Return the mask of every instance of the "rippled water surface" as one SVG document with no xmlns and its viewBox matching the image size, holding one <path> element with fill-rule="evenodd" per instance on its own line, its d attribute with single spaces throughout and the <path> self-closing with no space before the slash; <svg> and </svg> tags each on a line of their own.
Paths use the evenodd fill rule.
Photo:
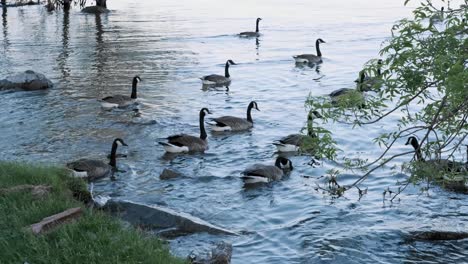
<svg viewBox="0 0 468 264">
<path fill-rule="evenodd" d="M 382 203 L 382 192 L 388 187 L 397 190 L 396 183 L 408 177 L 385 168 L 371 175 L 362 187 L 369 187 L 368 194 L 359 201 L 357 191 L 349 191 L 341 199 L 333 199 L 315 190 L 316 184 L 324 182 L 319 177 L 337 164 L 325 162 L 316 168 L 309 166 L 310 157 L 292 156 L 295 171 L 282 181 L 257 188 L 245 188 L 238 175 L 247 166 L 254 163 L 273 163 L 276 155 L 272 141 L 282 136 L 300 131 L 305 124 L 307 112 L 303 104 L 308 95 L 323 95 L 339 88 L 352 87 L 358 71 L 367 60 L 378 56 L 381 43 L 390 35 L 390 28 L 395 21 L 410 14 L 411 8 L 396 0 L 366 1 L 245 0 L 162 1 L 108 1 L 113 13 L 98 16 L 81 14 L 76 9 L 67 14 L 60 11 L 51 13 L 38 6 L 3 9 L 0 37 L 0 77 L 29 69 L 45 73 L 57 86 L 45 92 L 0 92 L 0 158 L 60 164 L 82 157 L 106 158 L 114 137 L 123 137 L 129 145 L 128 158 L 119 160 L 119 167 L 127 171 L 117 174 L 117 180 L 103 179 L 95 184 L 95 192 L 134 201 L 163 205 L 194 215 L 217 225 L 243 233 L 236 237 L 218 237 L 199 234 L 177 238 L 170 243 L 173 252 L 185 257 L 192 249 L 209 247 L 212 241 L 225 240 L 234 244 L 233 263 L 460 263 L 466 261 L 468 245 L 466 241 L 428 243 L 407 241 L 407 233 L 417 230 L 437 230 L 454 231 L 467 230 L 467 197 L 437 189 L 422 193 L 417 185 L 408 187 L 398 203 Z M 181 132 L 198 134 L 198 111 L 207 106 L 215 115 L 243 115 L 250 100 L 256 100 L 261 111 L 253 111 L 255 127 L 251 132 L 225 135 L 208 134 L 210 149 L 203 155 L 167 156 L 157 143 L 162 137 Z M 376 126 L 353 130 L 342 124 L 328 124 L 343 152 L 350 156 L 376 158 L 381 150 L 372 143 L 373 137 L 391 127 L 395 118 L 391 118 Z M 142 78 L 139 93 L 143 125 L 127 111 L 104 112 L 96 99 L 115 93 L 130 93 L 132 77 L 138 74 Z M 222 74 L 227 58 L 239 64 L 231 67 L 232 83 L 228 89 L 202 89 L 199 77 L 214 73 Z M 315 51 L 315 39 L 320 37 L 326 41 L 322 46 L 324 61 L 320 68 L 296 67 L 291 55 Z M 262 35 L 258 40 L 237 38 L 235 33 L 254 29 L 256 17 L 262 17 L 260 28 Z M 178 170 L 190 177 L 167 181 L 159 181 L 159 174 L 165 167 Z M 359 175 L 347 174 L 338 179 L 341 184 L 350 184 Z M 406 149 L 403 141 L 394 151 Z M 143 124 L 151 119 L 155 124 Z"/>
</svg>

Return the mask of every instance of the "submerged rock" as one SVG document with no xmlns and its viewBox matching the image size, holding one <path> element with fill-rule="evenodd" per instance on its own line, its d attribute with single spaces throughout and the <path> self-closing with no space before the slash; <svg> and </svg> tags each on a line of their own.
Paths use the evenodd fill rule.
<svg viewBox="0 0 468 264">
<path fill-rule="evenodd" d="M 171 209 L 158 206 L 151 206 L 127 201 L 121 200 L 114 200 L 110 199 L 103 207 L 105 209 L 115 214 L 124 220 L 134 225 L 152 228 L 171 230 L 171 234 L 184 234 L 202 232 L 213 234 L 236 235 L 236 233 L 211 224 L 199 218 L 190 215 L 186 213 L 177 212 Z"/>
<path fill-rule="evenodd" d="M 172 179 L 180 177 L 182 177 L 182 174 L 176 171 L 168 169 L 164 169 L 160 175 L 161 176 L 159 176 L 161 180 L 165 180 Z"/>
<path fill-rule="evenodd" d="M 94 14 L 109 13 L 110 11 L 109 9 L 99 6 L 89 6 L 82 9 L 81 12 L 85 13 Z"/>
<path fill-rule="evenodd" d="M 231 260 L 233 248 L 231 244 L 224 242 L 222 242 L 217 244 L 216 248 L 214 248 L 211 252 L 208 257 L 200 259 L 199 260 L 197 256 L 189 256 L 189 259 L 190 263 L 195 264 L 227 264 L 231 263 Z"/>
<path fill-rule="evenodd" d="M 30 91 L 36 90 L 40 90 L 50 88 L 53 86 L 53 83 L 48 79 L 43 74 L 37 73 L 31 70 L 28 70 L 23 73 L 21 73 L 11 76 L 7 77 L 6 79 L 0 80 L 0 90 L 13 89 L 18 89 Z"/>
</svg>

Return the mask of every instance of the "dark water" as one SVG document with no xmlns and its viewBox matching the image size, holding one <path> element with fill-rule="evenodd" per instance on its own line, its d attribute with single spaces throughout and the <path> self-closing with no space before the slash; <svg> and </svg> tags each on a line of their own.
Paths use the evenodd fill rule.
<svg viewBox="0 0 468 264">
<path fill-rule="evenodd" d="M 326 161 L 316 168 L 309 166 L 310 157 L 291 157 L 296 169 L 283 181 L 258 188 L 244 189 L 238 174 L 247 166 L 255 162 L 273 163 L 276 156 L 272 141 L 282 136 L 297 132 L 304 126 L 307 112 L 303 104 L 308 95 L 324 95 L 338 88 L 351 87 L 364 62 L 377 56 L 381 44 L 389 35 L 393 22 L 410 14 L 411 8 L 403 6 L 402 1 L 329 0 L 317 3 L 303 0 L 281 1 L 214 1 L 146 1 L 110 1 L 111 14 L 98 16 L 81 14 L 76 11 L 47 13 L 41 6 L 3 9 L 0 39 L 0 77 L 30 68 L 43 73 L 57 83 L 53 89 L 43 92 L 0 92 L 0 158 L 60 164 L 82 157 L 106 158 L 113 138 L 122 136 L 130 146 L 127 150 L 129 158 L 120 160 L 119 166 L 127 171 L 117 176 L 117 181 L 103 180 L 96 183 L 95 192 L 135 201 L 163 205 L 194 215 L 218 225 L 243 233 L 240 237 L 187 236 L 171 241 L 172 251 L 184 257 L 193 249 L 207 248 L 212 241 L 226 240 L 234 244 L 233 263 L 458 263 L 466 261 L 468 245 L 466 241 L 427 243 L 406 241 L 408 232 L 422 230 L 467 231 L 467 197 L 435 188 L 426 193 L 419 190 L 425 186 L 409 186 L 398 203 L 382 203 L 382 193 L 388 187 L 396 191 L 396 183 L 408 177 L 385 168 L 370 176 L 363 186 L 370 190 L 359 202 L 357 190 L 348 191 L 341 199 L 333 199 L 314 189 L 324 173 L 337 165 Z M 250 100 L 257 100 L 261 112 L 253 112 L 255 127 L 251 132 L 228 135 L 209 135 L 210 150 L 203 155 L 183 155 L 172 157 L 165 155 L 157 139 L 179 132 L 198 134 L 198 112 L 201 107 L 209 107 L 216 116 L 225 114 L 243 116 Z M 353 157 L 376 158 L 381 150 L 372 143 L 372 138 L 394 125 L 395 116 L 378 125 L 354 130 L 342 124 L 328 124 L 344 154 Z M 133 76 L 138 74 L 143 80 L 139 88 L 140 108 L 146 121 L 155 120 L 155 125 L 136 125 L 131 113 L 123 111 L 103 112 L 96 99 L 115 93 L 129 93 Z M 228 58 L 239 64 L 231 68 L 232 84 L 229 91 L 202 89 L 199 77 L 213 73 L 223 73 L 223 65 Z M 318 36 L 326 41 L 322 48 L 324 62 L 319 69 L 295 66 L 291 56 L 305 52 L 315 52 L 315 40 Z M 241 31 L 254 30 L 255 17 L 263 17 L 260 28 L 263 33 L 256 44 L 255 39 L 241 39 L 233 35 Z M 165 168 L 176 169 L 191 177 L 169 181 L 159 181 L 159 173 Z M 350 184 L 359 175 L 347 174 L 339 177 L 340 184 Z M 395 152 L 407 149 L 402 141 Z M 405 157 L 396 162 L 408 161 L 411 157 Z"/>
</svg>

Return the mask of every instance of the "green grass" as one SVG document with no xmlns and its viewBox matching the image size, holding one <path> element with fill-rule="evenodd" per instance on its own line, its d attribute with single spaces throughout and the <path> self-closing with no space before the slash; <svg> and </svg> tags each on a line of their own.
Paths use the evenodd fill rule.
<svg viewBox="0 0 468 264">
<path fill-rule="evenodd" d="M 64 170 L 58 168 L 15 163 L 0 162 L 0 189 L 25 184 L 31 184 L 36 185 L 43 184 L 52 186 L 52 192 L 45 197 L 39 199 L 26 192 L 4 194 L 0 194 L 0 263 L 22 263 L 27 262 L 32 264 L 49 263 L 184 263 L 184 261 L 174 257 L 170 254 L 166 245 L 158 239 L 133 228 L 126 227 L 118 220 L 100 211 L 87 209 L 82 202 L 75 199 L 78 197 L 85 200 L 89 198 L 86 193 L 79 190 L 86 190 L 86 184 L 80 180 L 68 178 Z M 40 221 L 45 217 L 61 212 L 72 207 L 79 207 L 84 208 L 84 214 L 79 220 L 59 226 L 41 235 L 35 235 L 27 228 L 32 224 Z"/>
</svg>

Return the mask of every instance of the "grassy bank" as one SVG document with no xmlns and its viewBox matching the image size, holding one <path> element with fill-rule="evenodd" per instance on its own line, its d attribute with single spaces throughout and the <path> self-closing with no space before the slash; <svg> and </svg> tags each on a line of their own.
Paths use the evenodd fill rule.
<svg viewBox="0 0 468 264">
<path fill-rule="evenodd" d="M 85 183 L 80 180 L 68 178 L 63 170 L 51 167 L 42 167 L 10 163 L 0 162 L 0 189 L 26 184 L 52 186 L 51 192 L 42 198 L 37 198 L 29 192 L 0 193 L 0 263 L 23 263 L 27 262 L 32 264 L 47 263 L 184 263 L 184 261 L 171 256 L 166 246 L 156 238 L 148 236 L 137 230 L 123 227 L 121 222 L 101 212 L 85 208 L 84 204 L 76 199 L 80 189 L 86 189 Z M 84 208 L 84 214 L 79 220 L 59 226 L 41 235 L 35 235 L 27 228 L 32 224 L 40 221 L 46 217 L 73 207 L 80 207 Z M 81 195 L 80 199 L 87 199 L 87 195 Z"/>
</svg>

